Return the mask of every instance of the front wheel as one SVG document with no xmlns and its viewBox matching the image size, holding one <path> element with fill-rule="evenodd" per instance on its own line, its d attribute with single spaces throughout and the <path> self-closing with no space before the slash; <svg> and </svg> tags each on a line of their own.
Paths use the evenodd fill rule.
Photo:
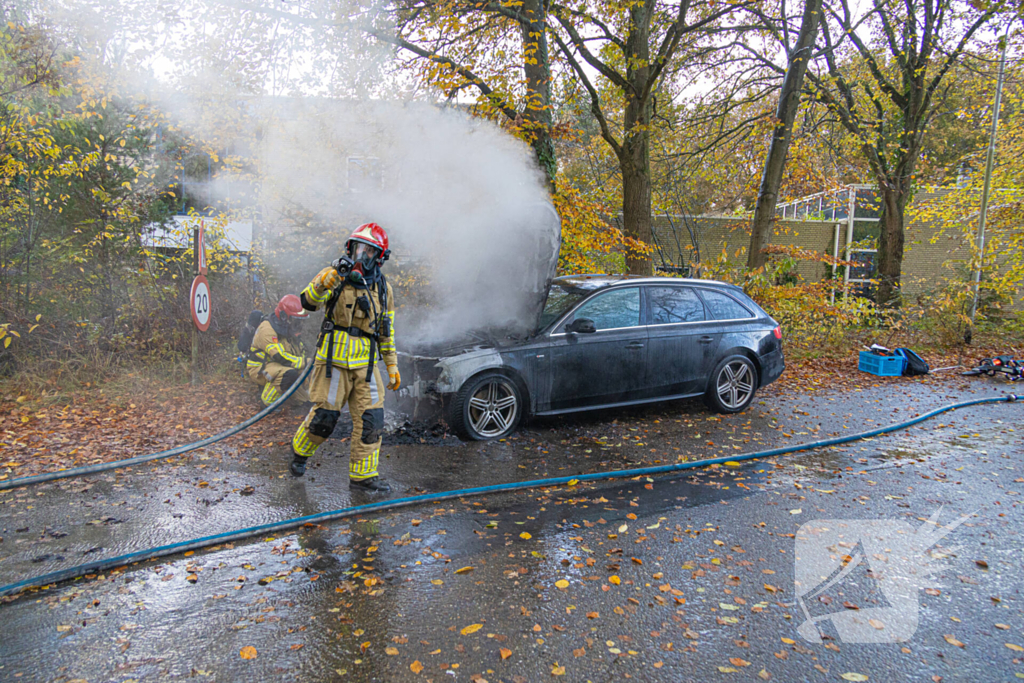
<svg viewBox="0 0 1024 683">
<path fill-rule="evenodd" d="M 753 364 L 746 356 L 734 355 L 722 359 L 716 366 L 712 374 L 705 396 L 705 403 L 718 413 L 738 413 L 746 409 L 752 401 L 757 387 L 757 373 Z"/>
<path fill-rule="evenodd" d="M 523 404 L 522 393 L 514 380 L 500 373 L 493 372 L 484 374 L 470 380 L 459 390 L 451 404 L 449 414 L 449 422 L 454 431 L 462 436 L 481 441 L 492 440 L 506 437 L 514 431 L 521 420 L 524 408 Z"/>
</svg>

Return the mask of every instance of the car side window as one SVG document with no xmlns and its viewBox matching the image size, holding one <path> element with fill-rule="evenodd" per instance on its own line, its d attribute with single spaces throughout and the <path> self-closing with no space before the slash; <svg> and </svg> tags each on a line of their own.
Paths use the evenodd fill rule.
<svg viewBox="0 0 1024 683">
<path fill-rule="evenodd" d="M 746 319 L 755 317 L 752 313 L 733 298 L 723 293 L 707 289 L 701 289 L 701 296 L 705 302 L 713 319 L 720 320 Z"/>
<path fill-rule="evenodd" d="M 585 318 L 593 320 L 598 331 L 609 329 L 634 327 L 640 325 L 640 292 L 638 286 L 624 289 L 616 289 L 601 294 L 583 304 L 574 314 L 574 320 Z"/>
<path fill-rule="evenodd" d="M 704 306 L 697 294 L 689 287 L 671 286 L 673 287 L 647 287 L 647 296 L 650 316 L 648 324 L 669 324 L 701 321 L 705 320 L 705 313 Z"/>
</svg>

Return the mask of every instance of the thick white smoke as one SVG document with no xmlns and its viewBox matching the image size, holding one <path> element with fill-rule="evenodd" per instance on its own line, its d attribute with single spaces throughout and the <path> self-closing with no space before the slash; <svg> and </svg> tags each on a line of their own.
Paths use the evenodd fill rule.
<svg viewBox="0 0 1024 683">
<path fill-rule="evenodd" d="M 257 234 L 267 241 L 268 265 L 298 288 L 342 253 L 344 236 L 362 222 L 375 221 L 388 229 L 395 257 L 384 272 L 410 274 L 411 290 L 400 310 L 397 324 L 399 348 L 416 349 L 464 338 L 469 331 L 522 334 L 531 330 L 548 279 L 554 275 L 560 232 L 541 174 L 527 146 L 490 122 L 473 117 L 458 107 L 435 105 L 425 93 L 413 93 L 399 70 L 391 46 L 374 39 L 357 22 L 325 21 L 315 5 L 225 0 L 182 0 L 177 12 L 155 0 L 43 0 L 51 2 L 62 39 L 95 46 L 98 55 L 109 55 L 115 45 L 136 68 L 119 68 L 119 92 L 155 101 L 189 132 L 242 159 L 241 171 L 220 170 L 208 192 L 222 207 L 237 199 L 241 184 L 254 189 Z M 327 228 L 330 235 L 310 249 L 307 241 Z M 359 15 L 341 2 L 336 12 Z"/>
<path fill-rule="evenodd" d="M 544 284 L 553 273 L 558 247 L 559 227 L 540 174 L 526 146 L 489 122 L 473 119 L 457 109 L 443 110 L 421 102 L 284 102 L 263 137 L 261 162 L 265 219 L 300 208 L 323 219 L 343 221 L 340 234 L 364 221 L 374 221 L 388 229 L 394 254 L 395 266 L 419 276 L 417 298 L 430 304 L 420 308 L 403 307 L 398 327 L 413 348 L 459 338 L 471 331 L 526 333 L 532 326 Z M 325 243 L 322 261 L 293 264 L 311 275 L 342 252 L 341 240 Z"/>
</svg>

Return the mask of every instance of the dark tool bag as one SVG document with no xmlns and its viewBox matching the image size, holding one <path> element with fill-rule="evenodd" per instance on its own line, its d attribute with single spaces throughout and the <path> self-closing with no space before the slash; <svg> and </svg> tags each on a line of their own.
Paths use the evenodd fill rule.
<svg viewBox="0 0 1024 683">
<path fill-rule="evenodd" d="M 906 362 L 903 371 L 903 376 L 912 376 L 925 375 L 929 374 L 930 370 L 928 363 L 912 350 L 908 348 L 896 348 L 895 353 L 903 357 Z"/>
</svg>

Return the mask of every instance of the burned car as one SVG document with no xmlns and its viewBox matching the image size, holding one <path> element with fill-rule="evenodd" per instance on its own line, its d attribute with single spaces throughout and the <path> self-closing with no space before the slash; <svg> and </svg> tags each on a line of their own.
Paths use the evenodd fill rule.
<svg viewBox="0 0 1024 683">
<path fill-rule="evenodd" d="M 715 281 L 662 277 L 640 278 L 590 275 L 553 278 L 533 333 L 517 339 L 488 340 L 439 358 L 416 357 L 412 394 L 440 398 L 448 424 L 462 436 L 478 440 L 500 439 L 513 432 L 525 415 L 544 416 L 701 396 L 716 412 L 735 413 L 748 408 L 758 389 L 779 378 L 784 368 L 780 325 L 737 287 Z"/>
</svg>

